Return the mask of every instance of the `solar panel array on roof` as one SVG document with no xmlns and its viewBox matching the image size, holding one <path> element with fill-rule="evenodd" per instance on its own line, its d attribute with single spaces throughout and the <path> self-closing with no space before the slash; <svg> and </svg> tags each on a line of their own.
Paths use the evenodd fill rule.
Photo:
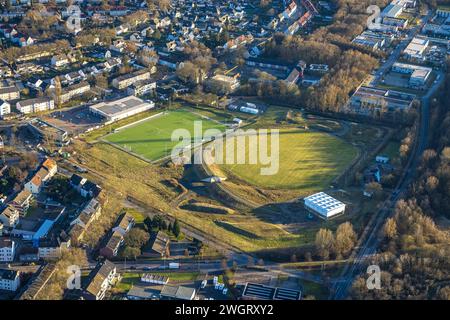
<svg viewBox="0 0 450 320">
<path fill-rule="evenodd" d="M 109 104 L 99 107 L 98 109 L 105 113 L 110 114 L 114 114 L 122 111 L 123 109 L 120 105 L 114 104 Z"/>
<path fill-rule="evenodd" d="M 273 299 L 275 291 L 275 288 L 257 284 L 247 283 L 246 287 L 245 288 L 243 296 L 251 297 L 260 299 L 271 300 Z"/>
<path fill-rule="evenodd" d="M 324 192 L 320 192 L 305 198 L 305 206 L 309 209 L 313 210 L 315 213 L 319 213 L 322 216 L 329 217 L 344 212 L 345 208 L 345 204 L 335 199 Z"/>
<path fill-rule="evenodd" d="M 136 99 L 130 99 L 125 101 L 122 103 L 126 105 L 126 106 L 131 108 L 139 105 L 143 102 Z"/>
<path fill-rule="evenodd" d="M 297 290 L 271 287 L 259 284 L 247 283 L 243 293 L 243 297 L 262 300 L 299 300 L 301 297 L 301 291 Z"/>
<path fill-rule="evenodd" d="M 341 207 L 343 203 L 337 200 L 322 192 L 321 192 L 308 197 L 307 199 L 319 206 L 325 209 L 333 209 Z"/>
<path fill-rule="evenodd" d="M 301 292 L 298 290 L 289 289 L 281 288 L 277 288 L 275 294 L 274 299 L 277 300 L 299 300 L 301 296 Z"/>
<path fill-rule="evenodd" d="M 105 102 L 101 102 L 95 105 L 89 107 L 92 112 L 100 115 L 107 118 L 109 120 L 116 121 L 123 118 L 148 110 L 154 107 L 154 103 L 151 101 L 144 101 L 134 96 L 129 96 L 113 101 Z"/>
</svg>

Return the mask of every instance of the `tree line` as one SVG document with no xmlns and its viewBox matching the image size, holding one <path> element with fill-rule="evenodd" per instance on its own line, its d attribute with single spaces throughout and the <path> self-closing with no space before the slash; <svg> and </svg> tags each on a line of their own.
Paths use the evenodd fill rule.
<svg viewBox="0 0 450 320">
<path fill-rule="evenodd" d="M 433 100 L 431 107 L 432 113 L 431 136 L 429 148 L 423 152 L 418 169 L 418 176 L 408 190 L 407 196 L 396 204 L 394 216 L 388 219 L 383 227 L 381 253 L 375 256 L 371 264 L 378 264 L 382 270 L 380 290 L 368 290 L 365 281 L 365 277 L 360 277 L 354 282 L 351 293 L 354 299 L 450 299 L 450 285 L 448 281 L 450 274 L 450 237 L 444 227 L 437 225 L 434 220 L 441 221 L 450 218 L 450 111 L 448 102 L 450 98 L 450 59 L 447 63 L 447 72 L 444 87 L 437 98 Z"/>
</svg>

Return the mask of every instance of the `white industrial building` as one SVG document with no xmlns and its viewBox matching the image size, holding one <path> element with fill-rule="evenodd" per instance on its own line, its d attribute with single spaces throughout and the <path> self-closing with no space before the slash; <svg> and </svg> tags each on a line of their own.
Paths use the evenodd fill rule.
<svg viewBox="0 0 450 320">
<path fill-rule="evenodd" d="M 304 201 L 305 206 L 308 211 L 311 211 L 316 214 L 325 219 L 327 219 L 340 214 L 344 214 L 346 205 L 323 192 L 318 193 L 314 194 L 305 198 Z"/>
<path fill-rule="evenodd" d="M 423 59 L 423 54 L 429 44 L 429 40 L 427 39 L 415 37 L 411 41 L 408 45 L 406 49 L 404 50 L 404 54 L 409 58 L 419 59 Z"/>
<path fill-rule="evenodd" d="M 121 99 L 108 102 L 102 102 L 96 105 L 90 106 L 90 112 L 99 115 L 107 120 L 107 122 L 112 122 L 120 120 L 142 112 L 152 109 L 155 105 L 153 101 L 146 102 L 134 96 L 129 96 Z"/>
<path fill-rule="evenodd" d="M 410 64 L 398 63 L 394 63 L 392 67 L 392 71 L 404 74 L 410 74 L 409 84 L 413 87 L 417 87 L 424 86 L 429 78 L 432 72 L 432 68 L 415 65 Z"/>
</svg>

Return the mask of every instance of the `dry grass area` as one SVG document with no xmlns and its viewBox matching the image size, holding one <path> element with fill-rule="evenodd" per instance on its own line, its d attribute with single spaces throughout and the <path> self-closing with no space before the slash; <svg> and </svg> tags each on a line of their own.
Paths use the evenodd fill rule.
<svg viewBox="0 0 450 320">
<path fill-rule="evenodd" d="M 88 176 L 99 183 L 103 188 L 114 192 L 119 197 L 124 199 L 128 196 L 132 196 L 138 200 L 148 204 L 160 210 L 165 211 L 169 210 L 168 203 L 179 193 L 169 184 L 164 182 L 170 179 L 181 176 L 182 168 L 158 167 L 122 152 L 107 144 L 99 143 L 91 146 L 81 143 L 77 143 L 76 146 L 78 152 L 88 168 L 90 169 Z"/>
<path fill-rule="evenodd" d="M 298 246 L 311 239 L 303 235 L 290 233 L 273 224 L 264 222 L 256 217 L 242 215 L 220 216 L 221 220 L 233 224 L 237 223 L 236 228 L 256 233 L 261 237 L 255 238 L 249 238 L 245 236 L 245 232 L 239 233 L 216 224 L 217 214 L 201 213 L 172 208 L 168 204 L 181 192 L 165 181 L 175 178 L 181 178 L 183 168 L 153 165 L 129 155 L 109 145 L 100 143 L 90 145 L 77 141 L 75 145 L 79 160 L 83 161 L 83 166 L 89 169 L 88 178 L 99 183 L 108 192 L 104 212 L 96 225 L 89 229 L 84 241 L 92 246 L 103 235 L 112 224 L 123 206 L 123 201 L 130 196 L 147 205 L 158 209 L 180 219 L 184 223 L 198 228 L 220 240 L 242 249 L 250 251 L 278 247 Z"/>
<path fill-rule="evenodd" d="M 83 249 L 76 248 L 72 248 L 72 249 L 64 251 L 60 260 L 56 263 L 56 267 L 55 272 L 48 282 L 39 293 L 36 298 L 36 300 L 62 300 L 64 292 L 67 287 L 67 280 L 70 274 L 67 271 L 69 266 L 74 265 L 80 266 L 80 268 L 87 265 L 87 260 L 85 252 Z"/>
<path fill-rule="evenodd" d="M 298 248 L 312 243 L 319 224 L 305 226 L 300 224 L 293 226 L 290 222 L 299 220 L 295 215 L 285 221 L 281 218 L 285 215 L 284 211 L 275 216 L 263 216 L 257 213 L 251 214 L 247 208 L 232 215 L 222 215 L 179 209 L 171 206 L 174 199 L 181 194 L 181 190 L 169 181 L 179 180 L 183 175 L 183 168 L 164 165 L 155 165 L 141 160 L 104 143 L 89 144 L 82 141 L 75 141 L 75 148 L 78 154 L 73 158 L 79 161 L 81 165 L 89 170 L 87 177 L 100 184 L 107 193 L 108 200 L 105 204 L 104 213 L 100 219 L 98 225 L 90 229 L 85 239 L 90 245 L 94 244 L 111 225 L 124 205 L 124 201 L 129 197 L 133 198 L 149 207 L 157 209 L 179 219 L 182 223 L 197 228 L 223 242 L 245 251 L 256 251 L 273 248 Z M 236 182 L 232 187 L 239 188 L 239 194 L 245 194 L 247 199 L 261 199 L 259 203 L 275 202 L 293 198 L 299 195 L 299 190 L 281 190 L 253 187 L 248 184 L 239 186 Z M 261 118 L 261 123 L 257 123 L 255 127 L 266 127 L 270 124 L 276 124 L 287 129 L 299 126 L 294 124 L 288 124 L 282 121 L 287 109 L 276 108 L 266 117 Z M 306 139 L 295 143 L 307 143 Z M 226 185 L 233 183 L 230 181 L 225 181 Z M 226 205 L 226 203 L 217 203 L 217 205 Z M 99 135 L 94 131 L 94 137 Z M 330 142 L 332 151 L 334 146 Z M 328 180 L 322 184 L 329 184 Z M 322 133 L 320 138 L 327 134 Z M 302 216 L 302 211 L 297 214 Z M 319 153 L 324 154 L 320 149 Z"/>
</svg>

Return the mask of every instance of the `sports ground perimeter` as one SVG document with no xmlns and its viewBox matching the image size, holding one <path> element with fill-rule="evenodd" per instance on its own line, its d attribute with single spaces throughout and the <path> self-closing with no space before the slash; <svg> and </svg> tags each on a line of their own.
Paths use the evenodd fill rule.
<svg viewBox="0 0 450 320">
<path fill-rule="evenodd" d="M 201 120 L 202 130 L 202 134 L 209 129 L 217 129 L 221 131 L 225 131 L 227 125 L 192 112 L 185 110 L 178 109 L 173 111 L 163 112 L 146 120 L 137 122 L 115 130 L 115 132 L 105 136 L 102 140 L 118 147 L 124 151 L 138 156 L 149 161 L 156 161 L 170 155 L 173 149 L 180 141 L 171 141 L 172 133 L 178 129 L 185 129 L 190 132 L 192 139 L 199 138 L 194 133 L 194 123 Z"/>
</svg>

